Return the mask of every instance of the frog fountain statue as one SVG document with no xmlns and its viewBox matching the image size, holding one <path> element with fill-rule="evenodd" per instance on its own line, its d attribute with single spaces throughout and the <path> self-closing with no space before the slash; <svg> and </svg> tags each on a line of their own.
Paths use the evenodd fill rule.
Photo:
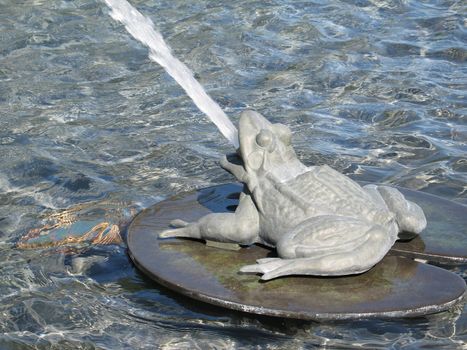
<svg viewBox="0 0 467 350">
<path fill-rule="evenodd" d="M 234 213 L 211 213 L 192 223 L 174 219 L 172 228 L 161 232 L 159 238 L 185 237 L 245 245 L 259 243 L 276 248 L 278 257 L 258 259 L 257 264 L 241 267 L 241 272 L 262 274 L 262 281 L 288 275 L 306 275 L 333 276 L 357 274 L 367 271 L 383 258 L 398 238 L 400 232 L 420 233 L 426 226 L 426 219 L 422 209 L 416 204 L 407 200 L 397 189 L 387 186 L 370 184 L 363 187 L 349 178 L 326 165 L 308 167 L 299 161 L 291 144 L 291 131 L 287 126 L 270 122 L 257 112 L 244 111 L 239 122 L 239 148 L 236 156 L 224 157 L 220 165 L 245 185 L 239 203 Z"/>
</svg>

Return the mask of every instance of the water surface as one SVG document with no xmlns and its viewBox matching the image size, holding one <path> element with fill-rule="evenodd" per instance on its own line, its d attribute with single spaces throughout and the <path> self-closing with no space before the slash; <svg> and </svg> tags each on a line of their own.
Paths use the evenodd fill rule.
<svg viewBox="0 0 467 350">
<path fill-rule="evenodd" d="M 89 217 L 123 217 L 130 208 L 141 209 L 180 191 L 231 181 L 231 176 L 218 167 L 217 159 L 233 149 L 179 87 L 160 67 L 148 59 L 148 50 L 130 36 L 121 25 L 112 20 L 104 3 L 99 1 L 0 0 L 0 314 L 0 349 L 38 348 L 42 349 L 219 348 L 311 348 L 322 344 L 330 348 L 418 348 L 424 346 L 450 349 L 463 347 L 467 338 L 467 314 L 463 306 L 441 314 L 409 320 L 314 323 L 258 318 L 202 305 L 178 296 L 147 281 L 128 261 L 124 244 L 100 246 L 77 244 L 19 249 L 16 245 L 26 233 L 49 222 L 46 218 L 81 204 Z M 328 164 L 356 179 L 401 185 L 467 204 L 467 125 L 466 120 L 467 32 L 462 1 L 195 1 L 132 1 L 133 6 L 152 19 L 178 58 L 194 71 L 195 76 L 235 123 L 244 108 L 257 109 L 272 121 L 291 125 L 298 154 L 305 165 Z M 465 267 L 453 270 L 465 277 Z M 44 235 L 44 241 L 59 239 Z"/>
</svg>

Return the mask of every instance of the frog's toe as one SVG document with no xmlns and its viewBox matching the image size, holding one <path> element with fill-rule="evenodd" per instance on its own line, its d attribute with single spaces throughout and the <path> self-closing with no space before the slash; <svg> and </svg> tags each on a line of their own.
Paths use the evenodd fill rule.
<svg viewBox="0 0 467 350">
<path fill-rule="evenodd" d="M 186 228 L 189 224 L 189 223 L 179 219 L 175 219 L 170 222 L 171 229 L 165 230 L 160 233 L 159 233 L 158 237 L 160 238 L 181 237 L 185 237 L 189 230 L 185 230 L 182 228 Z"/>
<path fill-rule="evenodd" d="M 280 265 L 270 271 L 269 271 L 265 273 L 261 276 L 261 280 L 265 281 L 284 276 L 292 275 L 296 274 L 295 272 L 294 265 L 298 262 L 294 260 L 296 259 L 280 259 L 282 260 Z"/>
<path fill-rule="evenodd" d="M 181 229 L 167 229 L 169 230 L 165 230 L 159 233 L 158 237 L 161 238 L 181 237 L 186 237 L 186 235 L 185 230 Z"/>
<path fill-rule="evenodd" d="M 199 227 L 198 223 L 189 223 L 182 220 L 176 219 L 178 220 L 173 220 L 170 224 L 173 228 L 165 230 L 159 233 L 157 237 L 161 238 L 186 237 L 191 238 L 200 238 L 200 234 Z"/>
<path fill-rule="evenodd" d="M 257 264 L 254 264 L 250 265 L 246 265 L 242 267 L 241 267 L 239 271 L 243 273 L 264 273 L 262 270 L 261 265 Z"/>
<path fill-rule="evenodd" d="M 170 226 L 174 227 L 175 228 L 180 228 L 185 227 L 189 225 L 189 223 L 180 219 L 175 219 L 170 222 Z"/>
<path fill-rule="evenodd" d="M 278 260 L 282 260 L 279 258 L 264 258 L 260 259 L 257 259 L 256 262 L 259 263 L 264 263 Z"/>
<path fill-rule="evenodd" d="M 276 270 L 279 269 L 285 265 L 289 264 L 292 260 L 277 258 L 265 258 L 263 259 L 258 259 L 256 264 L 249 265 L 243 266 L 240 270 L 240 272 L 245 273 L 258 273 L 263 274 L 262 279 L 270 279 L 264 277 Z"/>
</svg>

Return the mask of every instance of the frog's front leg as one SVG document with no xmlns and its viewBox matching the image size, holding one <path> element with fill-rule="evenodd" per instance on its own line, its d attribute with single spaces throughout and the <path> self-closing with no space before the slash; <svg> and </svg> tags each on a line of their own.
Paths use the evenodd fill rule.
<svg viewBox="0 0 467 350">
<path fill-rule="evenodd" d="M 263 273 L 262 280 L 267 280 L 286 275 L 308 275 L 335 276 L 361 273 L 368 270 L 383 258 L 393 244 L 396 238 L 395 227 L 385 227 L 354 218 L 330 215 L 324 215 L 308 219 L 280 239 L 276 246 L 279 258 L 258 259 L 257 264 L 241 267 L 241 272 Z"/>
<path fill-rule="evenodd" d="M 237 180 L 244 183 L 247 183 L 247 179 L 248 177 L 246 172 L 244 168 L 242 159 L 238 156 L 237 152 L 232 154 L 228 154 L 227 156 L 223 156 L 220 160 L 220 164 L 222 168 L 226 170 L 236 177 Z"/>
<path fill-rule="evenodd" d="M 363 187 L 373 198 L 376 202 L 383 203 L 389 210 L 395 214 L 399 229 L 400 232 L 404 231 L 418 234 L 426 227 L 427 221 L 423 211 L 420 206 L 406 199 L 402 193 L 395 188 L 388 186 L 370 184 Z"/>
<path fill-rule="evenodd" d="M 188 223 L 181 220 L 175 220 L 170 224 L 176 228 L 163 231 L 158 236 L 162 238 L 175 237 L 185 237 L 209 240 L 227 243 L 234 243 L 248 245 L 259 241 L 259 216 L 255 205 L 249 194 L 242 193 L 240 197 L 240 202 L 234 213 L 215 213 L 209 214 L 203 217 L 196 222 Z"/>
</svg>

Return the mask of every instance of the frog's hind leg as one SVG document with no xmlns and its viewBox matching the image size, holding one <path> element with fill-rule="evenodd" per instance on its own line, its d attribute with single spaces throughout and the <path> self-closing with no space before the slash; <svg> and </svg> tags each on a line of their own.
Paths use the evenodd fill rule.
<svg viewBox="0 0 467 350">
<path fill-rule="evenodd" d="M 234 213 L 215 213 L 209 214 L 203 217 L 196 222 L 189 223 L 182 220 L 175 220 L 171 222 L 172 229 L 165 230 L 159 234 L 159 238 L 180 237 L 195 238 L 227 243 L 235 243 L 248 245 L 258 241 L 259 227 L 259 216 L 255 205 L 252 199 L 249 195 L 242 193 L 240 197 L 240 202 Z"/>
<path fill-rule="evenodd" d="M 259 259 L 255 265 L 248 265 L 241 268 L 241 272 L 259 273 L 264 275 L 260 279 L 267 280 L 288 275 L 305 275 L 336 276 L 362 273 L 368 270 L 383 258 L 395 241 L 395 236 L 386 228 L 365 221 L 347 217 L 328 215 L 323 215 L 306 221 L 293 230 L 282 237 L 276 246 L 279 258 L 273 258 Z"/>
<path fill-rule="evenodd" d="M 418 234 L 426 227 L 427 221 L 423 211 L 420 206 L 406 199 L 402 193 L 395 188 L 389 186 L 373 185 L 367 185 L 363 187 L 378 203 L 382 201 L 389 210 L 395 214 L 399 229 L 400 232 L 404 231 Z"/>
</svg>

